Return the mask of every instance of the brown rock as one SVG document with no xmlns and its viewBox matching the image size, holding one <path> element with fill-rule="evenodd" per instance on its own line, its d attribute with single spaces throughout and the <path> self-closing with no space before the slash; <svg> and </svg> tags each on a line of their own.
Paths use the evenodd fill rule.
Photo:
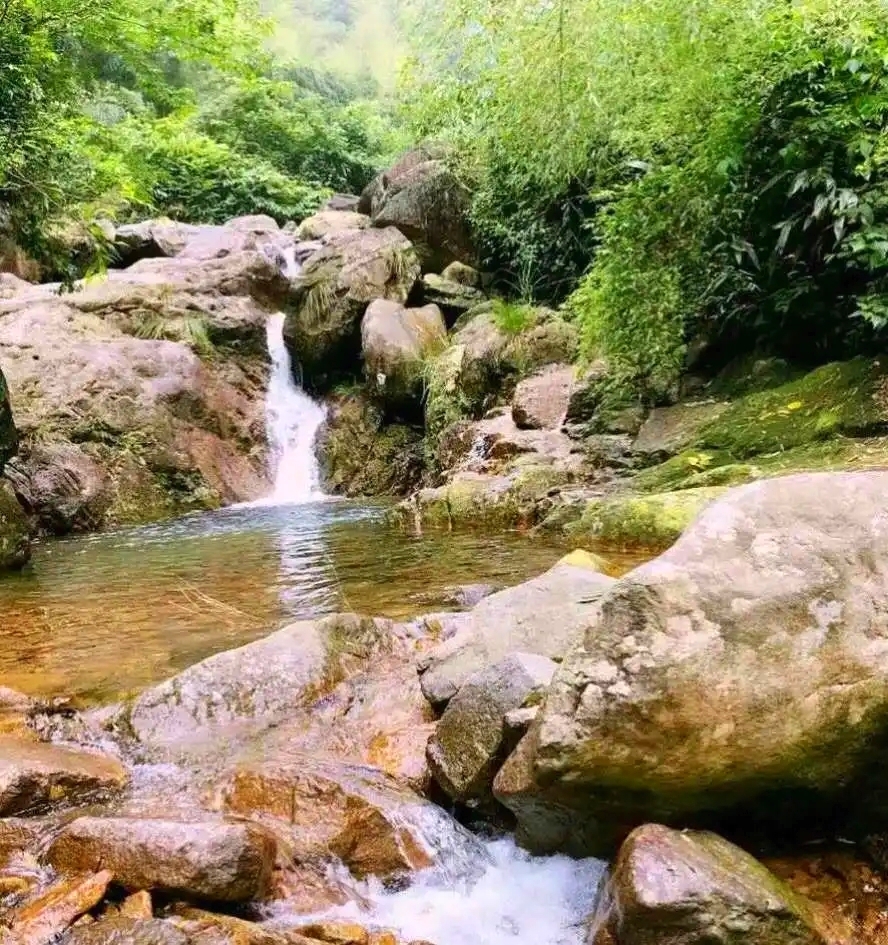
<svg viewBox="0 0 888 945">
<path fill-rule="evenodd" d="M 184 907 L 176 907 L 176 915 L 169 920 L 178 929 L 187 934 L 189 945 L 287 945 L 287 938 L 282 934 L 268 930 L 257 923 L 230 916 L 213 913 L 196 908 Z"/>
<path fill-rule="evenodd" d="M 120 791 L 128 781 L 127 772 L 119 762 L 108 756 L 80 750 L 69 749 L 46 743 L 30 742 L 3 736 L 0 740 L 0 815 L 21 814 L 34 814 L 47 807 L 61 802 L 80 803 L 102 793 Z"/>
<path fill-rule="evenodd" d="M 593 924 L 593 935 L 604 926 L 619 945 L 704 945 L 716 941 L 735 941 L 750 945 L 825 945 L 826 940 L 814 926 L 810 904 L 790 890 L 753 857 L 714 834 L 703 832 L 681 832 L 657 825 L 638 827 L 623 845 Z"/>
<path fill-rule="evenodd" d="M 142 890 L 128 896 L 120 906 L 120 915 L 133 918 L 151 918 L 153 914 L 153 907 L 150 893 L 146 890 Z"/>
<path fill-rule="evenodd" d="M 9 937 L 2 941 L 11 945 L 43 945 L 64 931 L 80 916 L 94 908 L 102 899 L 112 879 L 112 873 L 106 869 L 93 875 L 71 877 L 60 880 L 35 899 L 16 910 L 11 914 Z"/>
<path fill-rule="evenodd" d="M 36 846 L 40 839 L 43 826 L 35 820 L 20 818 L 0 819 L 0 866 L 13 854 L 29 850 Z"/>
<path fill-rule="evenodd" d="M 331 921 L 321 921 L 298 927 L 296 931 L 309 938 L 329 943 L 333 945 L 368 945 L 370 936 L 366 928 L 358 924 L 354 923 Z"/>
<path fill-rule="evenodd" d="M 73 929 L 64 940 L 64 945 L 192 945 L 192 940 L 170 922 L 158 919 L 141 919 L 123 916 L 116 916 L 107 918 Z"/>
<path fill-rule="evenodd" d="M 226 809 L 238 814 L 267 814 L 291 824 L 297 855 L 301 858 L 335 853 L 357 876 L 376 875 L 383 877 L 427 867 L 432 862 L 416 830 L 409 825 L 410 810 L 433 808 L 381 772 L 367 767 L 307 757 L 289 759 L 286 763 L 244 766 L 236 770 L 222 787 L 220 800 Z"/>
<path fill-rule="evenodd" d="M 66 826 L 52 844 L 47 855 L 47 861 L 60 870 L 83 870 L 100 863 L 113 871 L 116 882 L 130 890 L 156 890 L 211 900 L 235 902 L 261 898 L 269 888 L 276 845 L 266 833 L 251 825 L 214 822 L 186 822 L 144 819 L 82 817 Z"/>
<path fill-rule="evenodd" d="M 345 230 L 358 230 L 367 229 L 371 224 L 370 218 L 363 214 L 351 211 L 331 210 L 322 210 L 306 219 L 298 226 L 297 235 L 300 240 L 319 240 L 333 233 Z"/>
<path fill-rule="evenodd" d="M 568 409 L 575 372 L 573 367 L 566 365 L 552 365 L 517 384 L 512 401 L 512 418 L 519 429 L 558 430 L 563 425 Z"/>
</svg>

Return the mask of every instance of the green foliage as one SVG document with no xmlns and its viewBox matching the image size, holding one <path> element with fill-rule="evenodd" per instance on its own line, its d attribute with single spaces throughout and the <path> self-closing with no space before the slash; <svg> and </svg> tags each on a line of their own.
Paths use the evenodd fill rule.
<svg viewBox="0 0 888 945">
<path fill-rule="evenodd" d="M 799 360 L 820 361 L 882 344 L 888 320 L 888 10 L 880 0 L 796 0 L 652 0 L 640 5 L 617 0 L 559 0 L 543 6 L 533 0 L 450 0 L 429 25 L 425 46 L 408 71 L 417 134 L 445 134 L 460 143 L 467 175 L 480 183 L 474 211 L 487 258 L 518 294 L 557 297 L 586 265 L 590 269 L 568 305 L 584 333 L 587 350 L 607 354 L 618 385 L 639 391 L 651 402 L 672 396 L 689 340 L 706 337 L 714 366 L 739 351 L 761 349 Z M 568 195 L 579 193 L 585 202 L 571 218 Z"/>
<path fill-rule="evenodd" d="M 495 299 L 492 304 L 493 319 L 497 327 L 506 334 L 517 335 L 531 327 L 536 322 L 536 314 L 534 309 L 527 304 L 509 302 L 502 299 Z"/>
</svg>

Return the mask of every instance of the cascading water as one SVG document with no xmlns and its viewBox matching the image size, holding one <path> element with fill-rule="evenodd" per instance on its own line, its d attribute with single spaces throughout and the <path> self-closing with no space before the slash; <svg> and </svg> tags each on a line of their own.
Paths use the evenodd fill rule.
<svg viewBox="0 0 888 945">
<path fill-rule="evenodd" d="M 275 504 L 295 504 L 308 502 L 323 497 L 319 485 L 319 470 L 314 451 L 314 443 L 319 429 L 325 418 L 326 413 L 323 407 L 314 401 L 296 384 L 293 378 L 290 357 L 283 338 L 284 313 L 275 313 L 269 317 L 267 325 L 267 344 L 272 367 L 266 397 L 266 425 L 274 487 L 269 501 Z"/>
</svg>

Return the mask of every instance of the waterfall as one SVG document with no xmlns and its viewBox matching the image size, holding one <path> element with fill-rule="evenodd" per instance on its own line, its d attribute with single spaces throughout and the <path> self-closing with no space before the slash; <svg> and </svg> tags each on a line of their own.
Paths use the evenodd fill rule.
<svg viewBox="0 0 888 945">
<path fill-rule="evenodd" d="M 290 357 L 283 338 L 284 313 L 275 313 L 270 316 L 267 323 L 267 342 L 271 365 L 271 371 L 266 398 L 266 425 L 274 487 L 269 502 L 273 504 L 300 504 L 321 498 L 318 464 L 314 452 L 314 444 L 317 433 L 325 418 L 325 409 L 309 397 L 294 381 Z M 292 270 L 299 267 L 293 260 L 287 259 L 286 274 L 292 277 Z"/>
</svg>

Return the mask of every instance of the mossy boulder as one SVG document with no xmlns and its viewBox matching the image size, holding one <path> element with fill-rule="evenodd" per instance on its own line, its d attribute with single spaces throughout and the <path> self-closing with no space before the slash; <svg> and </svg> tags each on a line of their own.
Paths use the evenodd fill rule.
<svg viewBox="0 0 888 945">
<path fill-rule="evenodd" d="M 18 436 L 14 422 L 7 383 L 2 371 L 0 371 L 0 471 L 1 473 L 6 462 L 15 454 L 18 443 Z"/>
<path fill-rule="evenodd" d="M 324 388 L 339 373 L 347 373 L 359 360 L 361 319 L 370 303 L 379 298 L 405 304 L 420 274 L 419 262 L 411 244 L 398 230 L 389 227 L 384 229 L 348 230 L 330 233 L 322 247 L 307 259 L 293 289 L 293 306 L 286 319 L 284 330 L 285 340 L 294 359 L 301 365 L 306 383 L 315 388 Z"/>
<path fill-rule="evenodd" d="M 605 945 L 610 942 L 638 945 L 701 945 L 712 942 L 742 942 L 746 945 L 825 945 L 828 940 L 818 931 L 812 904 L 794 892 L 751 855 L 713 833 L 700 831 L 678 831 L 650 823 L 635 830 L 622 846 L 608 882 L 600 896 L 591 945 Z"/>
<path fill-rule="evenodd" d="M 381 409 L 359 392 L 333 398 L 328 418 L 319 435 L 316 446 L 325 489 L 334 494 L 352 497 L 369 496 L 401 496 L 409 494 L 419 485 L 424 467 L 421 431 L 404 424 L 386 424 Z"/>
<path fill-rule="evenodd" d="M 735 402 L 699 431 L 695 445 L 705 449 L 724 450 L 738 460 L 758 455 L 789 450 L 814 442 L 841 436 L 862 436 L 888 432 L 888 360 L 862 358 L 825 365 L 798 379 L 774 388 L 745 396 Z"/>
<path fill-rule="evenodd" d="M 724 492 L 722 488 L 706 487 L 651 495 L 621 494 L 587 500 L 585 504 L 568 509 L 557 509 L 553 516 L 560 518 L 564 532 L 580 547 L 604 545 L 613 547 L 658 549 L 667 547 L 674 543 L 703 509 Z"/>
</svg>

